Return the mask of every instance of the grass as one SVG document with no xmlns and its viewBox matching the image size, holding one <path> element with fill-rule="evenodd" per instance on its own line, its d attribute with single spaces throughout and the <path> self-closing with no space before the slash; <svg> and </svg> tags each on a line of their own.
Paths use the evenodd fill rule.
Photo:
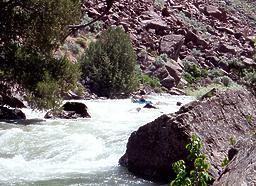
<svg viewBox="0 0 256 186">
<path fill-rule="evenodd" d="M 231 90 L 239 90 L 244 88 L 242 86 L 235 83 L 233 83 L 229 86 L 225 86 L 220 84 L 211 84 L 207 86 L 200 86 L 195 89 L 193 89 L 190 87 L 186 88 L 185 91 L 186 95 L 191 96 L 198 98 L 199 98 L 204 95 L 212 89 L 215 88 L 222 91 Z"/>
</svg>

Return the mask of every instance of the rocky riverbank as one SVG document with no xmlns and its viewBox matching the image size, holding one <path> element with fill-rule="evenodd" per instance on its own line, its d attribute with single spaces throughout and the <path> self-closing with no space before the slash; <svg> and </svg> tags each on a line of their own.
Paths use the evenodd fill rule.
<svg viewBox="0 0 256 186">
<path fill-rule="evenodd" d="M 181 107 L 179 111 L 173 114 L 163 115 L 155 120 L 141 127 L 136 131 L 132 133 L 128 141 L 126 152 L 119 162 L 135 175 L 154 181 L 168 183 L 174 175 L 171 167 L 173 163 L 181 159 L 186 160 L 188 153 L 184 146 L 189 143 L 193 132 L 202 138 L 204 145 L 203 150 L 207 157 L 207 160 L 211 163 L 210 173 L 216 181 L 216 185 L 228 183 L 245 183 L 249 185 L 255 184 L 255 170 L 252 169 L 255 164 L 255 149 L 256 111 L 256 98 L 249 92 L 240 90 L 238 91 L 232 91 L 220 92 L 215 90 L 203 98 L 199 101 L 195 101 Z M 221 165 L 225 158 L 229 158 L 230 163 L 225 170 Z"/>
</svg>

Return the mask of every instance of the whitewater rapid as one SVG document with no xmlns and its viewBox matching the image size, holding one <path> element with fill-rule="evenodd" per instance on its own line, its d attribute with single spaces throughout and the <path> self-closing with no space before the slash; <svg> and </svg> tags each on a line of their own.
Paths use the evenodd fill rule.
<svg viewBox="0 0 256 186">
<path fill-rule="evenodd" d="M 136 130 L 141 126 L 155 119 L 164 113 L 176 112 L 179 108 L 176 104 L 178 100 L 184 104 L 193 100 L 193 97 L 160 95 L 153 95 L 149 98 L 153 103 L 157 103 L 158 109 L 143 109 L 139 112 L 135 111 L 137 107 L 142 107 L 143 105 L 132 103 L 129 99 L 117 100 L 86 100 L 80 101 L 87 105 L 89 113 L 93 117 L 88 119 L 66 120 L 48 120 L 36 122 L 32 120 L 32 125 L 20 125 L 0 122 L 0 185 L 22 185 L 59 186 L 102 185 L 106 186 L 119 185 L 155 185 L 155 184 L 135 177 L 118 165 L 118 160 L 124 153 L 126 149 L 126 144 L 131 133 Z M 24 109 L 28 119 L 42 119 L 45 113 Z"/>
</svg>

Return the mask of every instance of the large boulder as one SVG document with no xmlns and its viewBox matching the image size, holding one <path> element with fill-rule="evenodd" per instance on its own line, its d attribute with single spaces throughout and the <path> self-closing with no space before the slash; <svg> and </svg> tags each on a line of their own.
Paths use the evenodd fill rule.
<svg viewBox="0 0 256 186">
<path fill-rule="evenodd" d="M 167 70 L 171 77 L 173 77 L 175 81 L 175 82 L 176 87 L 179 83 L 181 79 L 182 73 L 182 69 L 177 62 L 174 61 L 170 62 L 172 61 L 168 61 L 165 65 L 166 70 Z"/>
<path fill-rule="evenodd" d="M 205 96 L 199 101 L 195 101 L 181 107 L 179 111 L 173 114 L 163 115 L 155 120 L 141 127 L 136 131 L 132 133 L 128 141 L 126 152 L 119 162 L 135 175 L 151 180 L 161 182 L 169 182 L 173 174 L 171 165 L 176 161 L 181 159 L 186 160 L 187 154 L 184 146 L 190 142 L 191 134 L 195 133 L 202 138 L 204 145 L 204 152 L 206 153 L 207 159 L 211 163 L 210 173 L 215 179 L 220 175 L 222 170 L 221 163 L 225 157 L 227 157 L 230 146 L 229 140 L 231 137 L 235 139 L 243 138 L 252 131 L 256 129 L 256 119 L 249 121 L 248 117 L 256 118 L 256 99 L 250 92 L 240 90 L 238 91 L 229 91 L 225 92 L 213 91 Z"/>
<path fill-rule="evenodd" d="M 164 53 L 168 54 L 168 56 L 172 59 L 176 61 L 178 59 L 181 47 L 184 43 L 185 37 L 181 35 L 178 35 L 173 34 L 164 36 L 163 37 L 160 42 L 160 53 Z"/>
<path fill-rule="evenodd" d="M 44 118 L 49 119 L 54 119 L 58 118 L 63 119 L 75 119 L 80 117 L 85 118 L 89 118 L 91 117 L 87 111 L 87 107 L 85 104 L 77 102 L 67 102 L 59 109 L 55 110 L 51 110 L 47 112 Z"/>
<path fill-rule="evenodd" d="M 17 109 L 11 109 L 1 106 L 0 107 L 0 120 L 17 120 L 26 119 L 26 116 L 25 115 L 21 110 Z"/>
</svg>

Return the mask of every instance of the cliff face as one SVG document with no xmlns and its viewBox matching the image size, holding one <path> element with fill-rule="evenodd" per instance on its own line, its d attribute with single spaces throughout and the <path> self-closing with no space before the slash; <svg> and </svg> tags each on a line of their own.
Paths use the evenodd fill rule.
<svg viewBox="0 0 256 186">
<path fill-rule="evenodd" d="M 239 141 L 251 138 L 252 133 L 256 128 L 256 100 L 250 92 L 240 90 L 240 91 L 215 92 L 213 97 L 209 96 L 200 101 L 196 101 L 184 106 L 176 113 L 162 116 L 156 119 L 156 120 L 141 127 L 136 131 L 132 133 L 128 141 L 126 153 L 120 160 L 120 164 L 127 167 L 129 171 L 144 178 L 156 181 L 164 182 L 168 182 L 173 175 L 171 164 L 180 159 L 186 160 L 187 154 L 185 149 L 185 145 L 190 142 L 191 136 L 194 132 L 202 138 L 207 159 L 211 163 L 210 174 L 216 179 L 221 175 L 222 171 L 221 163 L 228 155 L 228 151 L 232 146 L 230 143 L 231 140 L 239 142 Z M 242 149 L 238 154 L 243 154 L 237 158 L 242 159 L 246 151 Z M 248 167 L 240 167 L 245 169 Z"/>
</svg>

